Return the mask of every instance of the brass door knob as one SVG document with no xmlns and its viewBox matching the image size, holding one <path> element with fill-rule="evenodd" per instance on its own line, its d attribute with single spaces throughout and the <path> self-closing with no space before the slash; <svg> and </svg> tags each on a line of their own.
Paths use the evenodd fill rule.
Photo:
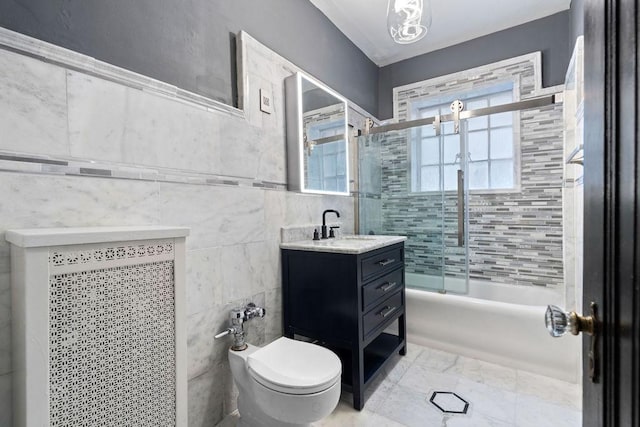
<svg viewBox="0 0 640 427">
<path fill-rule="evenodd" d="M 595 319 L 593 315 L 587 316 L 582 316 L 573 311 L 569 312 L 566 312 L 561 308 L 554 305 L 548 305 L 545 315 L 546 327 L 552 337 L 560 337 L 569 332 L 574 335 L 584 332 L 590 335 L 594 335 L 595 327 Z"/>
</svg>

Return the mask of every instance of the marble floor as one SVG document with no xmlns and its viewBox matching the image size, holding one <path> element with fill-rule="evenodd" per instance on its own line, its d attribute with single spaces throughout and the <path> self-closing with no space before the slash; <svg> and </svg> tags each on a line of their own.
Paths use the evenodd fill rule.
<svg viewBox="0 0 640 427">
<path fill-rule="evenodd" d="M 556 427 L 581 427 L 581 391 L 577 385 L 524 371 L 508 368 L 478 360 L 410 344 L 407 355 L 403 357 L 397 356 L 386 373 L 369 389 L 367 403 L 362 411 L 355 411 L 351 405 L 351 395 L 344 392 L 336 410 L 327 418 L 314 424 L 318 427 L 342 427 L 351 426 L 394 427 L 398 426 L 443 427 L 504 427 L 508 426 L 529 427 L 551 426 Z M 469 403 L 466 414 L 445 414 L 428 400 L 435 391 L 452 392 Z M 232 415 L 223 421 L 220 426 L 234 426 L 238 415 Z M 453 395 L 448 394 L 444 401 Z"/>
</svg>

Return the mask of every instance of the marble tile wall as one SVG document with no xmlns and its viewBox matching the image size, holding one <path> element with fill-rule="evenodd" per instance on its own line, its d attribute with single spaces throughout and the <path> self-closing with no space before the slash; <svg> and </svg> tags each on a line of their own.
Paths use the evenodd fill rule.
<svg viewBox="0 0 640 427">
<path fill-rule="evenodd" d="M 259 346 L 281 336 L 281 278 L 279 248 L 281 227 L 299 224 L 320 224 L 323 209 L 332 208 L 340 210 L 342 232 L 353 233 L 354 201 L 352 197 L 302 194 L 286 192 L 286 169 L 283 79 L 298 68 L 242 32 L 241 37 L 244 111 L 217 105 L 159 82 L 145 81 L 149 79 L 13 33 L 9 35 L 21 45 L 34 47 L 17 54 L 15 45 L 7 46 L 7 30 L 0 29 L 0 233 L 12 228 L 123 225 L 178 225 L 192 228 L 187 243 L 189 426 L 212 426 L 235 409 L 235 393 L 226 357 L 227 340 L 213 341 L 213 335 L 226 327 L 229 310 L 251 301 L 266 307 L 267 316 L 247 323 L 248 340 Z M 9 246 L 0 237 L 0 426 L 11 425 L 11 302 Z M 274 111 L 270 116 L 259 112 L 257 90 L 268 85 L 274 95 Z M 47 61 L 35 58 L 36 54 L 54 59 Z M 74 66 L 64 66 L 65 59 Z"/>
</svg>

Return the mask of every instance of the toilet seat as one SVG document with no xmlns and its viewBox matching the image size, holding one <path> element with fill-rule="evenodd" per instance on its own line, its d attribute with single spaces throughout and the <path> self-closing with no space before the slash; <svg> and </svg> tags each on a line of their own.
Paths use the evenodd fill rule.
<svg viewBox="0 0 640 427">
<path fill-rule="evenodd" d="M 317 345 L 282 337 L 266 346 L 261 348 L 247 357 L 247 364 L 248 370 L 253 378 L 265 387 L 282 393 L 300 395 L 316 393 L 326 390 L 340 380 L 341 370 L 341 361 L 332 351 Z"/>
</svg>

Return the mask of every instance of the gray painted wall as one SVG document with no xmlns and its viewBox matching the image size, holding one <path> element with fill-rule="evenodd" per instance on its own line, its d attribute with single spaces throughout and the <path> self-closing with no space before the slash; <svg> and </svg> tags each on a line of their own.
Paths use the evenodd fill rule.
<svg viewBox="0 0 640 427">
<path fill-rule="evenodd" d="M 573 46 L 577 37 L 584 34 L 584 0 L 572 0 L 570 9 L 571 19 L 571 42 Z"/>
<path fill-rule="evenodd" d="M 568 10 L 544 18 L 443 49 L 412 58 L 381 68 L 378 83 L 378 118 L 385 119 L 392 117 L 392 89 L 396 87 L 464 70 L 536 51 L 542 51 L 542 59 L 543 83 L 545 87 L 563 83 L 567 67 L 570 59 L 573 43 L 569 44 L 570 36 L 570 14 Z"/>
<path fill-rule="evenodd" d="M 0 26 L 86 54 L 105 61 L 232 105 L 236 104 L 233 35 L 244 29 L 256 39 L 313 75 L 360 106 L 375 114 L 377 109 L 377 91 L 378 67 L 372 62 L 335 27 L 325 16 L 308 1 L 292 0 L 189 0 L 176 2 L 171 0 L 111 0 L 107 1 L 29 0 L 7 0 L 0 2 Z"/>
</svg>

